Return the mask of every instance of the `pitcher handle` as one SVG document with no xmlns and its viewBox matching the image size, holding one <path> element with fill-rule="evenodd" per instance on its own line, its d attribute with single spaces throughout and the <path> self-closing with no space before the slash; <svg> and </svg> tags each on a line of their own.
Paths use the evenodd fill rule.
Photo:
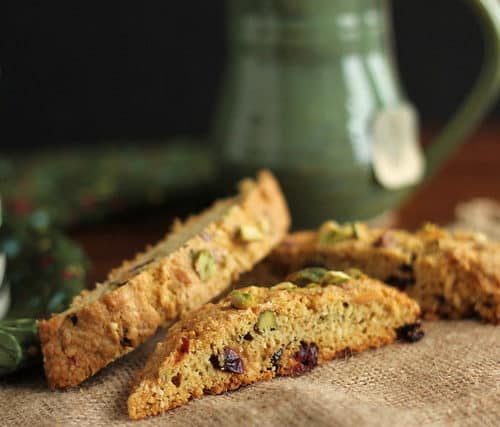
<svg viewBox="0 0 500 427">
<path fill-rule="evenodd" d="M 426 178 L 432 177 L 442 162 L 458 147 L 465 137 L 484 116 L 491 104 L 495 101 L 500 85 L 500 0 L 470 0 L 465 3 L 470 3 L 475 10 L 480 21 L 485 44 L 485 53 L 482 67 L 478 78 L 471 91 L 458 110 L 431 144 L 426 149 L 427 166 L 426 171 Z"/>
</svg>

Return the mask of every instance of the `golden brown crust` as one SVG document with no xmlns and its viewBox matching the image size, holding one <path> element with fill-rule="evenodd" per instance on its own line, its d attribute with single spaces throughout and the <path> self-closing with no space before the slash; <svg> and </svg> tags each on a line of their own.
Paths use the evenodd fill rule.
<svg viewBox="0 0 500 427">
<path fill-rule="evenodd" d="M 397 328 L 417 322 L 420 311 L 418 305 L 404 294 L 375 280 L 363 277 L 338 284 L 303 288 L 293 287 L 286 289 L 254 287 L 245 288 L 240 291 L 253 295 L 253 303 L 249 308 L 235 309 L 231 295 L 216 304 L 207 304 L 173 326 L 162 343 L 158 344 L 137 381 L 128 400 L 130 418 L 138 419 L 177 407 L 194 397 L 200 397 L 205 393 L 221 393 L 258 381 L 268 380 L 278 375 L 299 375 L 337 356 L 387 344 L 395 340 Z M 271 312 L 275 323 L 273 329 L 263 329 L 260 321 L 263 312 Z"/>
<path fill-rule="evenodd" d="M 264 257 L 285 236 L 290 220 L 286 204 L 277 182 L 269 172 L 264 171 L 259 174 L 256 182 L 248 180 L 241 183 L 239 196 L 218 202 L 204 213 L 174 225 L 173 232 L 156 245 L 111 272 L 106 283 L 98 286 L 95 291 L 86 291 L 74 299 L 71 309 L 39 322 L 39 333 L 43 351 L 45 371 L 50 388 L 64 388 L 76 385 L 98 371 L 109 363 L 132 350 L 155 333 L 157 329 L 167 321 L 177 318 L 209 301 L 223 291 L 243 272 L 250 270 L 254 264 Z M 241 234 L 241 226 L 246 226 L 254 233 L 249 237 Z"/>
<path fill-rule="evenodd" d="M 400 230 L 384 229 L 371 229 L 361 226 L 363 231 L 358 238 L 351 238 L 328 244 L 320 244 L 319 231 L 305 231 L 289 234 L 271 255 L 239 280 L 242 285 L 259 280 L 265 283 L 276 283 L 289 273 L 306 266 L 317 265 L 335 269 L 359 268 L 369 275 L 399 288 L 418 301 L 426 318 L 459 318 L 477 316 L 488 322 L 496 324 L 500 323 L 500 244 L 489 241 L 480 235 L 462 232 L 449 232 L 428 224 L 415 233 Z"/>
</svg>

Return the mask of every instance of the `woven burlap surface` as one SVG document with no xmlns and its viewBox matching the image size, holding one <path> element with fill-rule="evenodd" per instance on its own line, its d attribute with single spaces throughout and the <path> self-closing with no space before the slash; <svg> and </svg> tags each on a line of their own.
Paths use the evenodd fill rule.
<svg viewBox="0 0 500 427">
<path fill-rule="evenodd" d="M 40 368 L 22 372 L 11 377 L 0 379 L 0 426 L 73 426 L 163 425 L 184 427 L 189 426 L 376 426 L 418 426 L 431 425 L 500 426 L 500 326 L 487 325 L 475 320 L 425 322 L 426 336 L 416 344 L 398 343 L 379 349 L 332 361 L 299 378 L 278 378 L 270 382 L 256 384 L 219 396 L 207 396 L 165 414 L 142 421 L 128 421 L 126 403 L 134 372 L 140 369 L 162 333 L 141 348 L 112 364 L 76 389 L 54 392 L 48 390 Z"/>
<path fill-rule="evenodd" d="M 442 321 L 425 323 L 426 337 L 415 345 L 400 343 L 330 362 L 301 377 L 295 378 L 279 378 L 269 382 L 257 384 L 220 396 L 208 396 L 165 414 L 143 421 L 128 421 L 126 407 L 130 381 L 135 371 L 140 368 L 152 347 L 151 343 L 113 364 L 77 389 L 61 392 L 48 391 L 42 372 L 36 370 L 3 380 L 0 389 L 0 424 L 16 426 L 58 425 L 71 426 L 163 425 L 184 427 L 189 426 L 302 426 L 306 425 L 363 426 L 393 425 L 410 426 L 435 425 L 500 426 L 500 328 L 472 321 Z"/>
</svg>

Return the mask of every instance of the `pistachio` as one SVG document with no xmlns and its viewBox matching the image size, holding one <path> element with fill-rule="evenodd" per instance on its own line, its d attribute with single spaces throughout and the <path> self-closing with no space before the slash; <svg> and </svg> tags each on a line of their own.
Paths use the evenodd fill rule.
<svg viewBox="0 0 500 427">
<path fill-rule="evenodd" d="M 350 268 L 345 271 L 346 275 L 347 273 L 351 278 L 356 279 L 360 279 L 364 277 L 366 277 L 365 276 L 361 270 L 354 268 Z"/>
<path fill-rule="evenodd" d="M 366 236 L 368 232 L 368 228 L 365 223 L 357 222 L 352 222 L 351 225 L 353 233 L 354 238 L 359 239 L 364 239 Z"/>
<path fill-rule="evenodd" d="M 283 282 L 278 284 L 271 287 L 271 289 L 280 290 L 289 290 L 297 288 L 297 285 L 293 284 L 295 283 L 290 282 L 286 281 L 288 282 Z"/>
<path fill-rule="evenodd" d="M 244 242 L 253 242 L 258 241 L 263 239 L 263 234 L 261 230 L 256 226 L 249 224 L 245 224 L 247 225 L 242 225 L 239 229 L 239 238 Z"/>
<path fill-rule="evenodd" d="M 367 233 L 367 228 L 365 224 L 357 222 L 340 225 L 333 221 L 328 221 L 321 226 L 318 233 L 318 243 L 321 245 L 329 245 L 349 239 L 363 239 Z"/>
<path fill-rule="evenodd" d="M 258 318 L 257 323 L 255 326 L 256 331 L 262 333 L 275 330 L 278 328 L 276 318 L 273 312 L 269 310 L 266 310 L 261 313 Z"/>
<path fill-rule="evenodd" d="M 311 283 L 307 285 L 306 288 L 310 289 L 317 288 L 321 288 L 321 285 L 317 283 Z"/>
<path fill-rule="evenodd" d="M 320 228 L 318 234 L 318 243 L 321 245 L 327 245 L 334 244 L 338 242 L 353 238 L 354 236 L 354 230 L 350 225 L 342 226 L 337 223 L 333 221 L 326 221 Z"/>
<path fill-rule="evenodd" d="M 193 258 L 194 268 L 201 280 L 206 281 L 213 277 L 216 271 L 216 263 L 214 258 L 211 252 L 207 249 L 203 249 L 197 252 L 196 252 Z"/>
<path fill-rule="evenodd" d="M 293 273 L 289 275 L 286 279 L 287 281 L 291 282 L 296 285 L 302 287 L 307 285 L 311 283 L 320 283 L 325 275 L 329 271 L 325 269 L 320 267 L 311 267 Z"/>
<path fill-rule="evenodd" d="M 345 273 L 341 271 L 328 271 L 323 278 L 321 282 L 322 285 L 339 284 L 344 283 L 352 279 L 352 277 Z"/>
<path fill-rule="evenodd" d="M 249 293 L 237 290 L 233 290 L 229 296 L 231 304 L 234 308 L 241 309 L 245 309 L 251 307 L 255 304 L 255 299 L 253 295 Z"/>
</svg>

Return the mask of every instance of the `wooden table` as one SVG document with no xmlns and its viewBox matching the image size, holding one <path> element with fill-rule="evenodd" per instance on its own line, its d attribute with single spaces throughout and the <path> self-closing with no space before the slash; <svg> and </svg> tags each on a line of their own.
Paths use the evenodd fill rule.
<svg viewBox="0 0 500 427">
<path fill-rule="evenodd" d="M 397 225 L 409 228 L 418 227 L 422 222 L 429 221 L 445 224 L 453 218 L 454 207 L 457 203 L 477 197 L 489 197 L 500 201 L 500 124 L 491 123 L 483 126 L 468 138 L 465 144 L 444 166 L 440 172 L 414 194 L 398 211 Z M 91 259 L 93 266 L 89 279 L 91 283 L 104 279 L 109 269 L 119 265 L 122 260 L 130 257 L 148 244 L 158 240 L 165 234 L 174 215 L 181 215 L 187 213 L 167 211 L 136 219 L 89 226 L 72 231 L 72 237 L 81 244 Z M 432 132 L 424 132 L 424 140 L 429 140 Z"/>
</svg>

